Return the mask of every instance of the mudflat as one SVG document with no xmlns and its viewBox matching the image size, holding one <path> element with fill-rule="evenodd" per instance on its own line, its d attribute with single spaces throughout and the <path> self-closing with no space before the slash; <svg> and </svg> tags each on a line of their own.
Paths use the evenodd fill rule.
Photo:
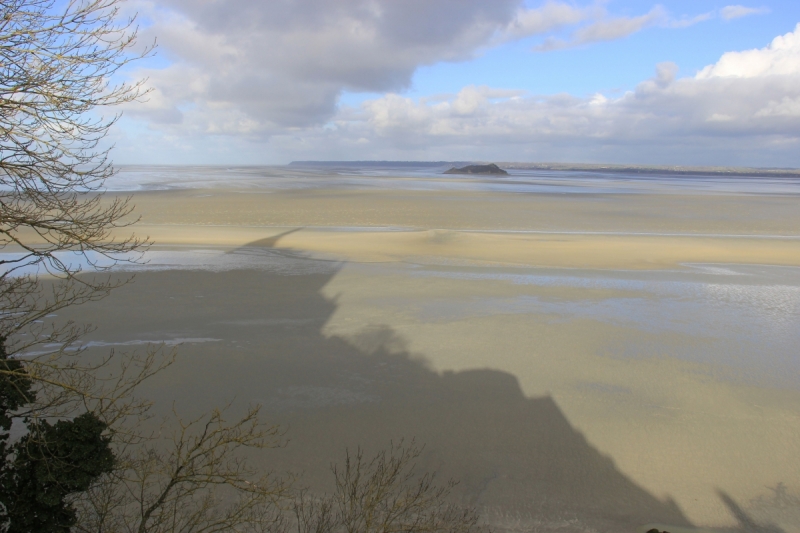
<svg viewBox="0 0 800 533">
<path fill-rule="evenodd" d="M 668 193 L 641 193 L 633 194 L 582 192 L 580 186 L 563 193 L 532 193 L 485 190 L 412 190 L 370 187 L 356 183 L 355 188 L 247 189 L 228 190 L 223 183 L 216 188 L 134 192 L 132 197 L 142 224 L 168 224 L 297 227 L 360 227 L 458 230 L 616 232 L 758 235 L 780 234 L 797 236 L 800 218 L 797 208 L 797 196 L 792 194 L 694 193 L 679 190 Z"/>
<path fill-rule="evenodd" d="M 143 342 L 181 343 L 179 362 L 148 385 L 147 393 L 169 410 L 174 406 L 190 415 L 229 401 L 264 404 L 267 416 L 287 429 L 288 446 L 258 458 L 268 467 L 299 472 L 313 488 L 326 488 L 328 464 L 341 458 L 346 447 L 384 448 L 391 440 L 415 438 L 426 445 L 422 466 L 461 480 L 455 497 L 479 506 L 492 524 L 508 530 L 643 531 L 652 526 L 671 528 L 726 527 L 744 531 L 753 524 L 800 532 L 800 256 L 798 196 L 712 193 L 563 194 L 355 188 L 253 189 L 220 185 L 212 188 L 138 192 L 132 197 L 142 221 L 134 229 L 156 241 L 148 265 L 137 269 L 136 279 L 107 298 L 60 315 L 96 324 L 93 350 L 130 349 Z"/>
<path fill-rule="evenodd" d="M 675 267 L 682 263 L 731 263 L 800 266 L 800 215 L 796 198 L 790 196 L 597 194 L 543 195 L 476 192 L 362 191 L 310 190 L 284 192 L 220 191 L 215 189 L 140 193 L 134 199 L 142 219 L 137 229 L 160 244 L 241 246 L 271 238 L 270 227 L 291 232 L 273 246 L 328 254 L 354 261 L 395 261 L 421 257 L 540 266 L 634 269 Z"/>
</svg>

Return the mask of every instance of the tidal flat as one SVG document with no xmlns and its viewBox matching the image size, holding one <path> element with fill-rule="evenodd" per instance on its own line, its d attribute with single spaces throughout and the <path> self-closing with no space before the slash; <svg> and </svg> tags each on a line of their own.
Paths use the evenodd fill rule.
<svg viewBox="0 0 800 533">
<path fill-rule="evenodd" d="M 421 466 L 460 480 L 454 496 L 481 508 L 490 524 L 514 531 L 643 531 L 655 525 L 677 531 L 699 527 L 791 532 L 800 529 L 800 179 L 647 176 L 511 170 L 508 178 L 442 176 L 432 169 L 356 169 L 141 167 L 123 169 L 110 188 L 131 193 L 140 221 L 133 229 L 155 241 L 146 265 L 126 267 L 136 278 L 105 299 L 59 313 L 59 318 L 95 324 L 90 350 L 131 349 L 145 341 L 179 344 L 179 363 L 154 378 L 145 390 L 161 410 L 195 414 L 227 402 L 263 404 L 267 417 L 285 427 L 288 445 L 259 458 L 266 468 L 300 473 L 312 489 L 326 489 L 330 462 L 340 460 L 348 446 L 375 450 L 404 437 L 425 445 Z"/>
</svg>

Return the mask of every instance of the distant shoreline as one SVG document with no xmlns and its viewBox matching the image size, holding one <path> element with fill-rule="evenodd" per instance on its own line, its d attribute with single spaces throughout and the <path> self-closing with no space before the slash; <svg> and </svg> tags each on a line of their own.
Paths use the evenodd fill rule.
<svg viewBox="0 0 800 533">
<path fill-rule="evenodd" d="M 495 162 L 502 169 L 519 170 L 579 171 L 588 172 L 611 172 L 635 174 L 655 173 L 671 175 L 704 176 L 726 176 L 735 177 L 739 176 L 758 177 L 800 177 L 800 169 L 788 168 L 721 167 L 717 166 L 636 165 L 596 164 L 545 163 Z M 482 161 L 293 161 L 287 166 L 304 167 L 439 167 L 473 164 L 487 164 Z"/>
</svg>

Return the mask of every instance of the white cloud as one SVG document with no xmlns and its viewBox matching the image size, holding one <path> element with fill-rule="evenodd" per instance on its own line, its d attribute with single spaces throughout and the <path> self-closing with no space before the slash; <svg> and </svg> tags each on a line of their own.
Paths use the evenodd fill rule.
<svg viewBox="0 0 800 533">
<path fill-rule="evenodd" d="M 714 18 L 716 14 L 713 11 L 700 14 L 693 17 L 682 17 L 684 18 L 670 20 L 666 25 L 671 28 L 685 28 L 703 22 L 710 20 Z"/>
<path fill-rule="evenodd" d="M 566 26 L 577 24 L 591 18 L 596 18 L 604 13 L 603 9 L 597 5 L 582 8 L 578 8 L 572 5 L 560 2 L 549 1 L 539 9 L 530 9 L 520 8 L 513 19 L 501 34 L 504 40 L 517 39 L 540 34 Z"/>
<path fill-rule="evenodd" d="M 657 23 L 666 19 L 666 12 L 662 7 L 656 6 L 647 14 L 636 17 L 620 17 L 599 21 L 584 28 L 579 29 L 575 34 L 575 41 L 581 44 L 592 42 L 615 40 L 632 34 L 641 30 L 646 27 Z"/>
<path fill-rule="evenodd" d="M 793 97 L 787 96 L 780 99 L 781 101 L 775 100 L 769 102 L 754 115 L 757 117 L 772 117 L 795 118 L 800 118 L 800 97 Z"/>
<path fill-rule="evenodd" d="M 704 79 L 716 77 L 727 77 L 748 78 L 775 75 L 800 75 L 800 23 L 794 31 L 777 37 L 766 48 L 735 52 L 726 52 L 716 64 L 707 66 L 697 74 L 697 79 Z"/>
<path fill-rule="evenodd" d="M 563 20 L 568 21 L 569 17 L 573 17 L 566 25 L 591 20 L 589 24 L 584 25 L 573 32 L 569 39 L 560 39 L 551 36 L 533 50 L 545 52 L 580 46 L 592 43 L 621 39 L 639 32 L 649 27 L 656 26 L 671 28 L 684 28 L 719 17 L 728 20 L 754 14 L 769 13 L 769 8 L 750 8 L 742 6 L 727 6 L 718 11 L 711 11 L 688 17 L 674 18 L 661 5 L 656 5 L 646 14 L 633 17 L 610 17 L 600 3 L 590 8 L 566 10 L 560 5 Z M 554 16 L 549 20 L 557 20 Z"/>
<path fill-rule="evenodd" d="M 288 128 L 301 128 L 326 122 L 336 111 L 337 99 L 342 90 L 376 92 L 405 89 L 418 66 L 445 61 L 457 61 L 471 58 L 526 11 L 520 12 L 521 0 L 361 0 L 308 0 L 295 2 L 250 0 L 205 1 L 187 0 L 134 1 L 135 7 L 151 23 L 141 34 L 143 42 L 157 36 L 161 53 L 172 63 L 167 67 L 137 73 L 147 75 L 155 92 L 149 104 L 132 111 L 142 117 L 150 116 L 153 123 L 182 128 L 188 132 L 230 132 L 270 134 Z M 543 10 L 554 10 L 549 4 Z"/>
<path fill-rule="evenodd" d="M 639 32 L 646 28 L 654 26 L 660 26 L 672 28 L 684 28 L 713 18 L 713 12 L 705 13 L 689 18 L 673 19 L 662 6 L 656 5 L 646 14 L 633 17 L 611 17 L 602 9 L 593 9 L 594 19 L 591 23 L 579 28 L 566 40 L 553 37 L 548 38 L 541 44 L 535 47 L 534 51 L 545 52 L 580 46 L 592 43 L 610 41 L 624 38 Z"/>
<path fill-rule="evenodd" d="M 764 7 L 756 8 L 751 8 L 740 5 L 730 5 L 720 9 L 720 16 L 725 20 L 730 20 L 756 14 L 764 14 L 770 12 L 769 8 Z"/>
<path fill-rule="evenodd" d="M 800 29 L 776 38 L 766 48 L 728 53 L 690 78 L 677 78 L 676 64 L 658 64 L 655 75 L 622 96 L 529 95 L 522 91 L 470 86 L 455 94 L 416 100 L 399 95 L 420 65 L 471 58 L 485 48 L 510 39 L 522 39 L 578 25 L 567 42 L 545 41 L 549 49 L 620 38 L 651 26 L 677 27 L 708 19 L 710 14 L 676 20 L 660 7 L 636 17 L 611 17 L 600 2 L 579 8 L 569 3 L 552 1 L 534 9 L 524 9 L 520 0 L 387 0 L 221 1 L 163 0 L 158 6 L 140 0 L 139 9 L 154 22 L 145 33 L 157 36 L 170 66 L 144 71 L 155 89 L 148 103 L 128 111 L 146 120 L 161 137 L 148 134 L 147 146 L 173 146 L 187 154 L 189 145 L 236 154 L 247 152 L 255 163 L 268 152 L 281 161 L 293 158 L 366 158 L 598 160 L 702 162 L 710 153 L 737 158 L 771 158 L 769 162 L 800 165 L 800 144 Z M 389 93 L 356 107 L 336 106 L 341 90 Z"/>
<path fill-rule="evenodd" d="M 364 141 L 375 158 L 420 157 L 434 159 L 501 159 L 658 161 L 692 163 L 787 165 L 800 165 L 800 65 L 785 58 L 800 57 L 800 24 L 794 32 L 777 38 L 766 48 L 726 54 L 694 77 L 676 79 L 677 66 L 671 63 L 658 64 L 654 77 L 639 84 L 636 89 L 614 99 L 600 94 L 583 99 L 567 95 L 536 96 L 471 86 L 441 102 L 416 101 L 392 94 L 365 103 L 360 110 L 349 110 L 349 120 L 334 119 L 336 136 L 310 132 L 304 138 L 320 148 L 347 157 L 353 139 Z M 286 138 L 276 140 L 289 154 L 299 148 Z"/>
<path fill-rule="evenodd" d="M 144 43 L 158 37 L 159 53 L 169 62 L 169 66 L 141 71 L 136 74 L 149 77 L 153 92 L 147 105 L 131 107 L 130 115 L 173 133 L 205 135 L 211 132 L 267 136 L 295 128 L 307 128 L 326 123 L 335 113 L 341 92 L 382 92 L 406 90 L 419 66 L 471 59 L 487 48 L 511 41 L 545 34 L 567 27 L 578 27 L 571 45 L 619 38 L 665 19 L 665 12 L 658 7 L 639 17 L 609 17 L 602 0 L 580 6 L 561 0 L 550 0 L 535 8 L 526 8 L 522 0 L 317 0 L 287 1 L 238 0 L 214 1 L 180 0 L 131 0 L 129 4 L 150 23 L 140 34 Z M 550 49 L 562 47 L 563 43 L 549 43 Z"/>
</svg>

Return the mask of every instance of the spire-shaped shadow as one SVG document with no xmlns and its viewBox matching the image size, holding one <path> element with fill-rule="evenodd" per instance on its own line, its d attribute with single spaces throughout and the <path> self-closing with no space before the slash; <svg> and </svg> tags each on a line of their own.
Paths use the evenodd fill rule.
<svg viewBox="0 0 800 533">
<path fill-rule="evenodd" d="M 764 525 L 756 523 L 737 503 L 732 497 L 722 490 L 717 490 L 718 495 L 730 512 L 732 516 L 736 519 L 738 526 L 734 531 L 744 533 L 785 533 L 784 530 L 774 525 Z"/>
<path fill-rule="evenodd" d="M 288 230 L 277 235 L 253 241 L 228 253 L 235 253 L 241 249 L 252 248 L 272 248 L 276 247 L 279 241 L 290 234 L 298 232 L 304 229 L 303 227 L 299 227 Z"/>
</svg>

